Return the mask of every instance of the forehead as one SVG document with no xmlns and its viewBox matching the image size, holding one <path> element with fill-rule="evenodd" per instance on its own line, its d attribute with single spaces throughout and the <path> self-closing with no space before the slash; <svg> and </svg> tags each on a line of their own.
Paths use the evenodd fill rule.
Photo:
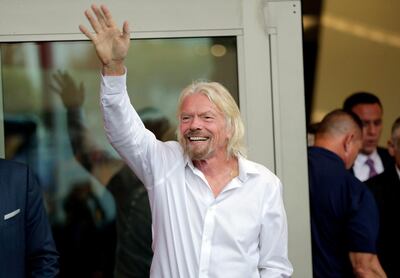
<svg viewBox="0 0 400 278">
<path fill-rule="evenodd" d="M 368 120 L 381 119 L 382 117 L 382 110 L 379 104 L 375 103 L 373 104 L 359 104 L 353 107 L 352 111 L 359 116 L 361 120 Z"/>
<path fill-rule="evenodd" d="M 220 112 L 217 106 L 209 99 L 207 95 L 200 93 L 194 93 L 196 94 L 191 94 L 185 97 L 183 100 L 181 107 L 181 113 L 196 113 L 215 112 Z"/>
</svg>

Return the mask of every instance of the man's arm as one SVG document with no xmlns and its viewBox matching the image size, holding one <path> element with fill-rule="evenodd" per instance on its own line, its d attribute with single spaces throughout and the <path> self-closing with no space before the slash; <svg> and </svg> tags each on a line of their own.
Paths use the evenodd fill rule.
<svg viewBox="0 0 400 278">
<path fill-rule="evenodd" d="M 385 278 L 387 277 L 378 259 L 377 255 L 369 253 L 354 252 L 350 252 L 349 255 L 350 259 L 353 269 L 355 276 L 361 278 Z"/>
<path fill-rule="evenodd" d="M 58 256 L 48 220 L 47 214 L 44 207 L 42 193 L 39 186 L 28 168 L 27 179 L 28 184 L 26 218 L 26 248 L 27 268 L 30 277 L 56 277 L 59 271 Z"/>
<path fill-rule="evenodd" d="M 286 215 L 283 204 L 282 195 L 282 185 L 277 178 L 276 183 L 270 185 L 275 187 L 270 191 L 266 200 L 265 210 L 263 214 L 259 245 L 260 255 L 258 267 L 260 273 L 260 277 L 270 278 L 274 277 L 281 278 L 291 277 L 293 270 L 292 266 L 288 259 L 288 236 Z"/>
<path fill-rule="evenodd" d="M 76 159 L 84 168 L 100 181 L 100 183 L 106 186 L 111 178 L 123 165 L 122 161 L 113 157 L 109 152 L 98 144 L 86 124 L 82 107 L 84 102 L 85 94 L 83 83 L 78 86 L 78 85 L 67 72 L 58 71 L 54 76 L 54 85 L 51 87 L 53 91 L 59 95 L 67 111 L 67 120 L 68 132 L 73 152 Z"/>
<path fill-rule="evenodd" d="M 349 257 L 354 273 L 357 277 L 387 277 L 381 266 L 376 253 L 376 246 L 379 230 L 379 215 L 375 200 L 371 192 L 367 188 L 365 184 L 361 183 L 353 177 L 350 178 L 353 180 L 353 189 L 358 189 L 362 191 L 358 198 L 353 198 L 353 207 L 348 225 L 349 247 Z"/>
</svg>

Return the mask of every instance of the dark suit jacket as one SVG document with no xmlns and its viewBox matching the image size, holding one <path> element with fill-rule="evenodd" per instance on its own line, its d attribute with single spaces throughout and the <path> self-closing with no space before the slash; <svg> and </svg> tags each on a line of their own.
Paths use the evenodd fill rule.
<svg viewBox="0 0 400 278">
<path fill-rule="evenodd" d="M 380 218 L 380 229 L 378 241 L 378 256 L 383 267 L 388 277 L 400 277 L 400 269 L 398 266 L 398 253 L 400 249 L 400 229 L 398 224 L 396 224 L 400 216 L 400 206 L 399 202 L 400 190 L 400 180 L 393 163 L 392 167 L 387 168 L 383 173 L 368 180 L 366 183 L 375 197 L 378 206 Z"/>
<path fill-rule="evenodd" d="M 58 273 L 58 256 L 52 236 L 46 212 L 43 204 L 42 193 L 32 174 L 26 165 L 11 161 L 0 159 L 0 278 L 46 277 L 55 277 Z"/>
<path fill-rule="evenodd" d="M 391 156 L 386 148 L 378 147 L 377 150 L 378 154 L 380 157 L 382 161 L 384 169 L 385 170 L 389 168 L 392 168 L 395 162 L 394 161 L 393 157 Z"/>
</svg>

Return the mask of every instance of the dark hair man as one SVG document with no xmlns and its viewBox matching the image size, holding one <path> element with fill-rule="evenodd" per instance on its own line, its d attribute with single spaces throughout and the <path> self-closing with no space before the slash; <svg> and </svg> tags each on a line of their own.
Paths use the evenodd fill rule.
<svg viewBox="0 0 400 278">
<path fill-rule="evenodd" d="M 378 97 L 368 92 L 358 92 L 349 96 L 345 101 L 343 105 L 343 109 L 355 113 L 361 120 L 363 124 L 363 142 L 361 150 L 355 161 L 352 169 L 356 177 L 362 181 L 364 181 L 382 172 L 393 163 L 391 158 L 385 148 L 378 147 L 379 140 L 381 135 L 383 125 L 382 120 L 383 110 L 382 105 Z"/>
</svg>

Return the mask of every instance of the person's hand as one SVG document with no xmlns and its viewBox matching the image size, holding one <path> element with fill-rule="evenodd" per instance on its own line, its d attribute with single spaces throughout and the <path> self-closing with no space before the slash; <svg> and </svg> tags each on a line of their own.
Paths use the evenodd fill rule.
<svg viewBox="0 0 400 278">
<path fill-rule="evenodd" d="M 123 24 L 122 32 L 116 25 L 112 17 L 110 12 L 106 6 L 101 5 L 99 9 L 96 5 L 92 5 L 91 8 L 96 17 L 88 10 L 85 11 L 85 15 L 90 23 L 95 32 L 91 33 L 85 26 L 79 25 L 80 31 L 88 37 L 93 42 L 98 56 L 103 66 L 103 74 L 108 75 L 120 75 L 124 73 L 124 63 L 123 63 L 128 51 L 130 42 L 130 38 L 128 22 L 126 20 Z"/>
<path fill-rule="evenodd" d="M 79 108 L 83 105 L 84 99 L 84 85 L 82 81 L 79 86 L 75 83 L 71 76 L 65 71 L 65 72 L 58 70 L 53 76 L 54 82 L 50 86 L 53 91 L 59 94 L 64 105 L 68 109 L 72 109 Z"/>
</svg>

